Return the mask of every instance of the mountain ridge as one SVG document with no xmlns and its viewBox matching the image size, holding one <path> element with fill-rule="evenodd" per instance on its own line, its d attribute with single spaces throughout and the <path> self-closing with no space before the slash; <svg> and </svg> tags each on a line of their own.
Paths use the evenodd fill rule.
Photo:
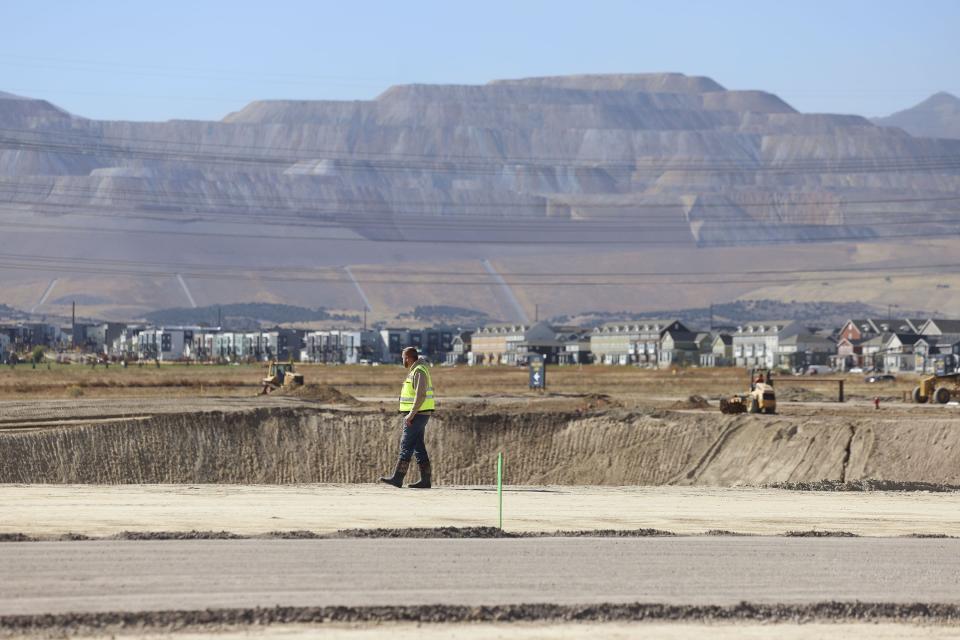
<svg viewBox="0 0 960 640">
<path fill-rule="evenodd" d="M 960 98 L 948 92 L 942 91 L 934 94 L 912 107 L 894 113 L 885 117 L 872 119 L 874 123 L 883 126 L 893 126 L 898 127 L 915 136 L 922 137 L 934 137 L 960 139 Z"/>
<path fill-rule="evenodd" d="M 470 272 L 530 261 L 549 274 L 584 256 L 620 255 L 609 269 L 648 268 L 645 255 L 721 271 L 749 254 L 764 260 L 769 256 L 806 255 L 808 245 L 903 243 L 904 232 L 933 237 L 958 233 L 952 200 L 960 189 L 960 167 L 932 159 L 960 157 L 960 141 L 914 137 L 855 115 L 800 113 L 776 95 L 762 91 L 730 91 L 708 78 L 678 74 L 590 74 L 574 76 L 502 80 L 480 85 L 397 85 L 366 101 L 255 101 L 217 121 L 132 122 L 85 120 L 37 99 L 0 101 L 0 191 L 10 232 L 0 238 L 0 253 L 25 256 L 14 268 L 0 269 L 11 286 L 6 294 L 26 309 L 81 294 L 129 314 L 196 303 L 259 302 L 339 309 L 412 309 L 417 306 L 460 306 L 509 320 L 517 307 L 501 286 L 437 284 L 427 276 L 355 279 L 357 271 L 416 263 L 429 273 Z M 660 300 L 638 299 L 637 304 L 673 309 L 703 295 L 742 296 L 764 287 L 735 284 L 714 289 L 658 289 Z M 592 309 L 621 304 L 623 290 L 595 286 L 581 303 Z M 538 304 L 537 284 L 513 284 L 521 306 Z M 710 265 L 706 255 L 724 256 Z M 581 305 L 575 295 L 563 304 Z"/>
</svg>

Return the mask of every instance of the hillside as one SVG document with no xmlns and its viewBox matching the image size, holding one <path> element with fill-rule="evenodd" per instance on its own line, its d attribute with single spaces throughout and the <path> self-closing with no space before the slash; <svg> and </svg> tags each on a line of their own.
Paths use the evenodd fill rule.
<svg viewBox="0 0 960 640">
<path fill-rule="evenodd" d="M 930 237 L 956 234 L 955 199 L 960 183 L 960 158 L 960 140 L 917 138 L 858 116 L 799 113 L 779 97 L 762 91 L 730 91 L 711 79 L 680 74 L 618 74 L 500 80 L 484 85 L 403 85 L 364 101 L 257 101 L 218 121 L 119 122 L 86 120 L 41 100 L 0 97 L 0 189 L 6 225 L 0 240 L 0 270 L 5 283 L 2 302 L 42 312 L 62 312 L 73 298 L 88 301 L 83 312 L 127 319 L 157 309 L 243 302 L 281 304 L 357 313 L 367 306 L 373 320 L 390 320 L 419 306 L 457 306 L 505 319 L 523 319 L 544 303 L 552 315 L 594 310 L 681 308 L 746 297 L 828 300 L 849 294 L 850 288 L 822 289 L 823 274 L 780 284 L 745 274 L 711 286 L 696 274 L 729 274 L 762 265 L 791 269 L 867 266 L 895 267 L 927 258 Z M 899 279 L 892 286 L 906 295 L 931 297 L 933 284 Z M 871 289 L 860 282 L 851 290 L 866 303 L 890 299 L 891 287 Z M 679 280 L 642 277 L 666 270 L 693 274 Z M 604 273 L 639 273 L 641 277 L 605 278 Z"/>
<path fill-rule="evenodd" d="M 872 121 L 878 125 L 899 127 L 914 136 L 934 138 L 947 138 L 960 139 L 960 98 L 949 93 L 940 92 L 912 107 L 883 118 L 877 118 Z"/>
</svg>

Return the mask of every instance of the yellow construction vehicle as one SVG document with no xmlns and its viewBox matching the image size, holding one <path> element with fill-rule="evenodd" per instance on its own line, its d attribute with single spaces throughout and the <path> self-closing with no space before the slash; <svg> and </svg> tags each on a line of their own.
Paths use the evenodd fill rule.
<svg viewBox="0 0 960 640">
<path fill-rule="evenodd" d="M 940 404 L 947 404 L 954 395 L 960 394 L 960 369 L 958 356 L 954 354 L 943 354 L 934 356 L 934 375 L 929 376 L 921 379 L 919 385 L 911 392 L 914 403 L 921 403 L 934 402 Z"/>
<path fill-rule="evenodd" d="M 262 379 L 263 387 L 260 393 L 262 395 L 266 394 L 275 389 L 295 387 L 304 385 L 304 376 L 300 373 L 296 373 L 293 362 L 281 363 L 274 361 L 269 364 L 268 376 Z"/>
<path fill-rule="evenodd" d="M 753 413 L 776 414 L 776 397 L 771 372 L 767 369 L 751 369 L 750 374 L 750 393 L 735 395 L 729 398 L 720 399 L 720 407 L 721 413 L 728 414 Z"/>
</svg>

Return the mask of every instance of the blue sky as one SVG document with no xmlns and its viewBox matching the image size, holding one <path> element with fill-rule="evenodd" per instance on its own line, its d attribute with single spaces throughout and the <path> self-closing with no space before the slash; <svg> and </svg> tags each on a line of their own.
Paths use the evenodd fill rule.
<svg viewBox="0 0 960 640">
<path fill-rule="evenodd" d="M 174 118 L 217 119 L 255 99 L 369 99 L 391 85 L 405 83 L 483 83 L 490 79 L 575 73 L 674 71 L 711 77 L 728 88 L 771 90 L 802 111 L 888 115 L 942 90 L 960 94 L 960 0 L 886 1 L 882 0 L 706 1 L 482 1 L 339 2 L 276 0 L 272 2 L 222 1 L 1 1 L 0 6 L 0 90 L 47 99 L 79 115 L 102 119 L 163 120 Z"/>
</svg>

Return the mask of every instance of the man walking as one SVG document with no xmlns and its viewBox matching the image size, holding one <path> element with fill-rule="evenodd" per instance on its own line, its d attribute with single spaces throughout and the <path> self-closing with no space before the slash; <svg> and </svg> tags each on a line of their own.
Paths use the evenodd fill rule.
<svg viewBox="0 0 960 640">
<path fill-rule="evenodd" d="M 411 458 L 415 456 L 420 470 L 420 481 L 407 486 L 411 488 L 424 489 L 431 489 L 431 466 L 424 441 L 425 429 L 435 406 L 433 385 L 426 359 L 420 357 L 415 347 L 406 347 L 402 353 L 403 364 L 408 371 L 401 390 L 399 401 L 399 411 L 403 417 L 403 428 L 399 458 L 393 476 L 379 478 L 382 482 L 401 488 L 410 463 Z"/>
</svg>

